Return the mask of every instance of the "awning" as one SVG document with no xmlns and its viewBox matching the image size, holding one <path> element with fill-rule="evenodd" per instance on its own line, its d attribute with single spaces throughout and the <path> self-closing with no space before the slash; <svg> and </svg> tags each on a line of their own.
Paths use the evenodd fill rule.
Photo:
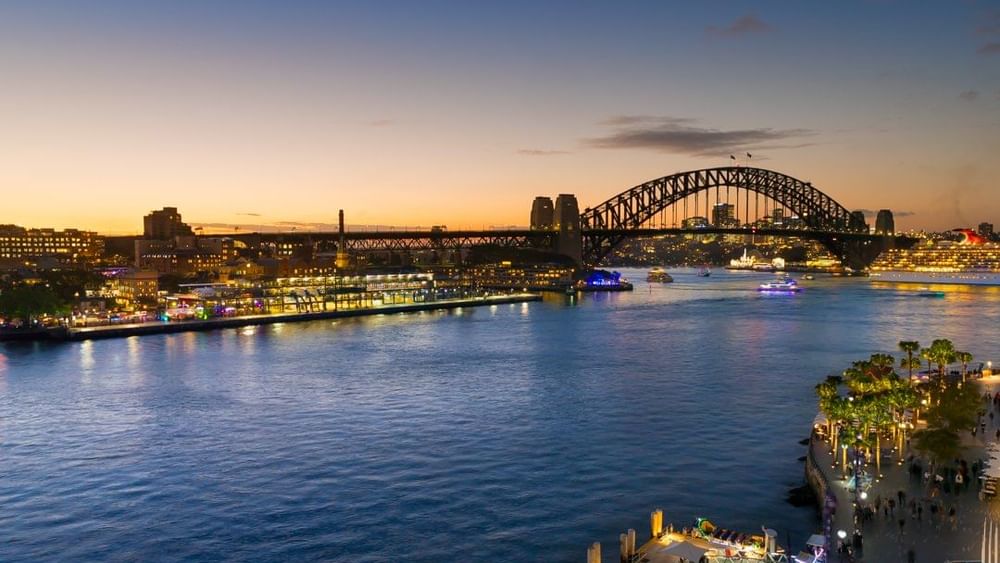
<svg viewBox="0 0 1000 563">
<path fill-rule="evenodd" d="M 672 543 L 664 549 L 659 552 L 660 553 L 693 561 L 698 561 L 708 550 L 685 541 Z"/>
<path fill-rule="evenodd" d="M 818 547 L 826 547 L 826 539 L 824 535 L 814 534 L 807 540 L 806 545 Z"/>
<path fill-rule="evenodd" d="M 825 414 L 820 411 L 814 419 L 813 424 L 814 427 L 821 426 L 825 426 L 828 424 L 828 420 Z"/>
</svg>

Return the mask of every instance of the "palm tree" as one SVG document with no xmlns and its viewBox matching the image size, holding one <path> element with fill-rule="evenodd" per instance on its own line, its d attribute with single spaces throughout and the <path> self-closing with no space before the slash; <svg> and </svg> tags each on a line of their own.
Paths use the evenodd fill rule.
<svg viewBox="0 0 1000 563">
<path fill-rule="evenodd" d="M 937 339 L 932 342 L 930 349 L 930 357 L 938 366 L 938 376 L 943 383 L 945 367 L 954 361 L 956 352 L 953 344 L 950 340 L 944 339 Z"/>
<path fill-rule="evenodd" d="M 929 347 L 927 348 L 921 348 L 919 354 L 921 359 L 926 360 L 928 368 L 927 369 L 929 374 L 932 370 L 932 351 Z"/>
<path fill-rule="evenodd" d="M 967 378 L 968 367 L 969 363 L 973 361 L 973 356 L 971 353 L 963 351 L 955 351 L 955 359 L 962 363 L 962 380 L 964 384 Z"/>
<path fill-rule="evenodd" d="M 913 369 L 915 367 L 919 367 L 919 361 L 914 365 L 914 353 L 918 352 L 920 348 L 920 345 L 918 341 L 900 341 L 898 344 L 899 349 L 904 352 L 907 356 L 905 365 L 901 360 L 901 367 L 905 367 L 909 369 L 909 378 L 912 379 Z"/>
<path fill-rule="evenodd" d="M 909 378 L 912 382 L 913 374 L 913 370 L 921 368 L 921 363 L 919 358 L 910 357 L 906 358 L 901 358 L 900 363 L 900 367 L 908 369 Z"/>
</svg>

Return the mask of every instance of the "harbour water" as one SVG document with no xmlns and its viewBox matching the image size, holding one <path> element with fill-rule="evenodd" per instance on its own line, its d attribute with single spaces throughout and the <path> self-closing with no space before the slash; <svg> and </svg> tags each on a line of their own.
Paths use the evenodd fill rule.
<svg viewBox="0 0 1000 563">
<path fill-rule="evenodd" d="M 812 509 L 788 506 L 785 492 L 802 481 L 802 440 L 816 411 L 813 387 L 822 377 L 876 351 L 893 351 L 899 339 L 949 338 L 981 359 L 1000 358 L 994 331 L 1000 320 L 1000 288 L 944 287 L 945 298 L 921 298 L 914 287 L 874 284 L 862 279 L 818 278 L 799 295 L 761 295 L 754 290 L 766 274 L 671 270 L 675 283 L 649 285 L 639 270 L 625 272 L 636 284 L 635 292 L 551 298 L 543 302 L 73 343 L 3 344 L 0 354 L 0 561 L 267 560 L 384 561 L 583 561 L 590 542 L 602 541 L 608 562 L 617 549 L 617 534 L 631 526 L 648 537 L 647 513 L 661 506 L 665 521 L 683 525 L 702 515 L 727 528 L 755 531 L 764 523 L 799 547 L 817 523 Z"/>
</svg>

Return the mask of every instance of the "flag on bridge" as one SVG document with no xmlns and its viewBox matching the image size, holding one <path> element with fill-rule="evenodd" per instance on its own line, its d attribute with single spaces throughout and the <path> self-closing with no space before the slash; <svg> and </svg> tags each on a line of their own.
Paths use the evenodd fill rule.
<svg viewBox="0 0 1000 563">
<path fill-rule="evenodd" d="M 734 155 L 730 155 L 731 160 L 736 160 L 736 157 Z"/>
<path fill-rule="evenodd" d="M 752 157 L 751 153 L 747 152 L 746 155 L 748 159 L 752 158 Z"/>
</svg>

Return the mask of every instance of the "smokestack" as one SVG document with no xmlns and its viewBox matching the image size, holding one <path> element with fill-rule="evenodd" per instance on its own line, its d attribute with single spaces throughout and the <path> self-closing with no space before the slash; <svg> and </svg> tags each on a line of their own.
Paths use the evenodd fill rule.
<svg viewBox="0 0 1000 563">
<path fill-rule="evenodd" d="M 337 246 L 336 263 L 336 267 L 339 269 L 346 269 L 349 265 L 349 258 L 346 250 L 345 235 L 345 229 L 344 212 L 342 208 L 339 212 L 339 241 Z"/>
</svg>

